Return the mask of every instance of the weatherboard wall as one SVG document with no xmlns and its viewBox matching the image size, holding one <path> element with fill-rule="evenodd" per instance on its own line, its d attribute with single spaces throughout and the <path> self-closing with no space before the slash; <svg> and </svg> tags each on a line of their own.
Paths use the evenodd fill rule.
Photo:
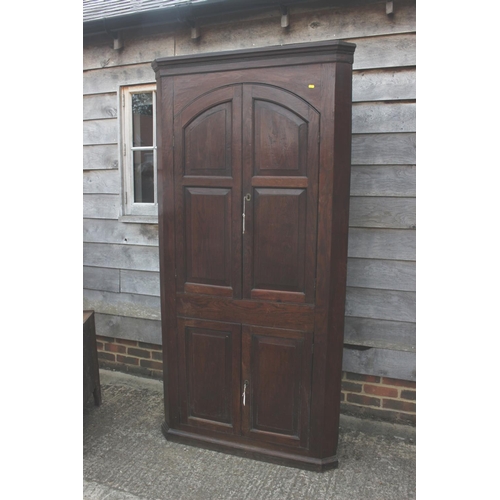
<svg viewBox="0 0 500 500">
<path fill-rule="evenodd" d="M 208 19 L 200 25 L 200 39 L 192 41 L 189 26 L 173 26 L 162 29 L 123 32 L 124 49 L 114 51 L 112 38 L 95 37 L 84 40 L 83 81 L 83 182 L 84 308 L 96 310 L 96 327 L 100 335 L 161 344 L 159 284 L 158 228 L 155 221 L 125 223 L 122 218 L 122 191 L 119 89 L 124 85 L 155 83 L 151 62 L 158 57 L 331 39 L 340 39 L 356 43 L 353 71 L 353 120 L 351 193 L 344 364 L 344 371 L 410 380 L 415 380 L 415 323 L 416 319 L 415 236 L 416 212 L 415 188 L 416 42 L 415 2 L 395 1 L 393 15 L 386 15 L 385 2 L 350 7 L 290 8 L 290 27 L 285 30 L 280 27 L 280 13 L 275 10 L 214 20 Z"/>
</svg>

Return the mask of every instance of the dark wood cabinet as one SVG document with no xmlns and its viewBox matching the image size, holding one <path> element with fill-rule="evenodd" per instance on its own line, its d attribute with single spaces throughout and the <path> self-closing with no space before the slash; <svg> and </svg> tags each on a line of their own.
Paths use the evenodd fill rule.
<svg viewBox="0 0 500 500">
<path fill-rule="evenodd" d="M 165 375 L 165 435 L 169 439 L 315 470 L 336 466 L 346 275 L 351 141 L 351 92 L 353 44 L 336 41 L 158 59 L 153 63 L 158 83 L 158 181 L 162 323 Z"/>
</svg>

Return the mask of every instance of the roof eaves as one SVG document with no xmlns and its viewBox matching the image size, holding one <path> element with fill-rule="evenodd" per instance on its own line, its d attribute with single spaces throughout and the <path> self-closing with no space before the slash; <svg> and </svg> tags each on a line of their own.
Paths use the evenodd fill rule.
<svg viewBox="0 0 500 500">
<path fill-rule="evenodd" d="M 115 32 L 122 29 L 142 27 L 183 22 L 199 17 L 220 15 L 231 12 L 278 7 L 282 5 L 283 0 L 84 0 L 83 36 Z M 311 0 L 286 0 L 287 5 L 306 3 Z M 101 8 L 96 8 L 92 14 L 90 4 L 100 4 Z"/>
</svg>

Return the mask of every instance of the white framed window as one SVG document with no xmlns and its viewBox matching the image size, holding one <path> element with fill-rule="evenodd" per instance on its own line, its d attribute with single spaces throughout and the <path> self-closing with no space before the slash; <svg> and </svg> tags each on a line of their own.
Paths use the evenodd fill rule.
<svg viewBox="0 0 500 500">
<path fill-rule="evenodd" d="M 157 217 L 157 159 L 156 136 L 156 84 L 122 87 L 121 94 L 123 115 L 122 124 L 122 145 L 123 185 L 124 189 L 123 198 L 123 215 L 135 217 Z"/>
</svg>

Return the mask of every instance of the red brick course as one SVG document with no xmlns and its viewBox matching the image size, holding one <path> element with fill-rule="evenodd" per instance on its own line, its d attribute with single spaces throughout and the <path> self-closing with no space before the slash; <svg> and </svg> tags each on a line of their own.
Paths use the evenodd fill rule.
<svg viewBox="0 0 500 500">
<path fill-rule="evenodd" d="M 343 372 L 342 388 L 341 411 L 348 414 L 402 423 L 416 424 L 416 382 L 376 376 L 358 374 Z"/>
</svg>

